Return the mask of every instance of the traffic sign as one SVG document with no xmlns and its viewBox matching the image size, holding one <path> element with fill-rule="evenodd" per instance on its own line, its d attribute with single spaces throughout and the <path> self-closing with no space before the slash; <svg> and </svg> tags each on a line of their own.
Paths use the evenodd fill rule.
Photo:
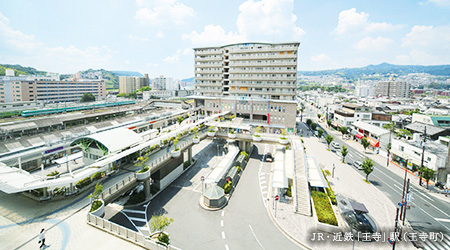
<svg viewBox="0 0 450 250">
<path fill-rule="evenodd" d="M 204 181 L 204 176 L 201 176 L 201 181 Z"/>
<path fill-rule="evenodd" d="M 412 193 L 407 193 L 406 200 L 408 203 L 411 202 L 412 198 Z"/>
<path fill-rule="evenodd" d="M 276 201 L 280 200 L 279 199 L 279 195 L 276 195 L 275 198 Z"/>
</svg>

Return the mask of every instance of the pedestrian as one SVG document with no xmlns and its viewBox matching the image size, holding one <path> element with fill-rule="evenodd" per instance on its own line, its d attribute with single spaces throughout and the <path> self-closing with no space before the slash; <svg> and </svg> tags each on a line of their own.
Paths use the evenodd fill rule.
<svg viewBox="0 0 450 250">
<path fill-rule="evenodd" d="M 40 247 L 41 249 L 44 245 L 45 247 L 45 229 L 43 228 L 40 233 L 39 238 L 39 243 L 41 243 Z"/>
</svg>

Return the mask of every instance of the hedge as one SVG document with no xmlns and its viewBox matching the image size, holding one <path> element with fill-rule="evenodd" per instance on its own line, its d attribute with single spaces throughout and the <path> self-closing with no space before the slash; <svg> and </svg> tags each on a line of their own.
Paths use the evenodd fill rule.
<svg viewBox="0 0 450 250">
<path fill-rule="evenodd" d="M 316 191 L 311 191 L 311 196 L 313 200 L 317 216 L 319 222 L 337 226 L 338 224 L 337 220 L 328 198 L 326 194 L 322 192 Z"/>
<path fill-rule="evenodd" d="M 92 181 L 90 177 L 87 177 L 77 182 L 75 185 L 77 189 L 80 189 L 90 184 Z"/>
<path fill-rule="evenodd" d="M 223 188 L 224 188 L 224 193 L 226 194 L 230 193 L 231 190 L 233 185 L 231 181 L 227 181 L 229 182 L 226 182 Z"/>
</svg>

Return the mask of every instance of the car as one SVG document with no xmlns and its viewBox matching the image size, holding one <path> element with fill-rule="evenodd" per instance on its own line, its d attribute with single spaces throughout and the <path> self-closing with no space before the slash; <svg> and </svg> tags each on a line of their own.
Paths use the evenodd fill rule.
<svg viewBox="0 0 450 250">
<path fill-rule="evenodd" d="M 273 162 L 273 157 L 271 153 L 269 152 L 265 154 L 263 158 L 263 161 L 268 162 Z"/>
<path fill-rule="evenodd" d="M 331 142 L 331 146 L 335 148 L 335 149 L 339 149 L 340 148 L 340 144 L 336 142 L 332 141 L 334 142 Z"/>
<path fill-rule="evenodd" d="M 363 169 L 362 164 L 362 162 L 360 161 L 355 161 L 353 164 L 353 166 L 357 168 L 358 170 L 362 170 Z"/>
<path fill-rule="evenodd" d="M 436 182 L 435 185 L 436 187 L 440 189 L 444 189 L 444 183 L 440 182 Z"/>
</svg>

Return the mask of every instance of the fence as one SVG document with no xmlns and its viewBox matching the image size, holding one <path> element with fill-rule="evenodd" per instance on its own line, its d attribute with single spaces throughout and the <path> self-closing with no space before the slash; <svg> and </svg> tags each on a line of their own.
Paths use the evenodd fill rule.
<svg viewBox="0 0 450 250">
<path fill-rule="evenodd" d="M 87 214 L 87 223 L 90 225 L 107 232 L 132 243 L 138 245 L 147 249 L 156 250 L 181 250 L 181 249 L 171 245 L 166 246 L 158 244 L 155 240 L 151 239 L 140 233 L 134 231 L 122 226 L 99 217 L 92 214 Z"/>
<path fill-rule="evenodd" d="M 108 199 L 112 196 L 126 186 L 132 183 L 136 182 L 136 175 L 134 174 L 130 175 L 129 175 L 106 190 L 102 192 L 103 193 L 99 196 L 104 200 Z"/>
</svg>

